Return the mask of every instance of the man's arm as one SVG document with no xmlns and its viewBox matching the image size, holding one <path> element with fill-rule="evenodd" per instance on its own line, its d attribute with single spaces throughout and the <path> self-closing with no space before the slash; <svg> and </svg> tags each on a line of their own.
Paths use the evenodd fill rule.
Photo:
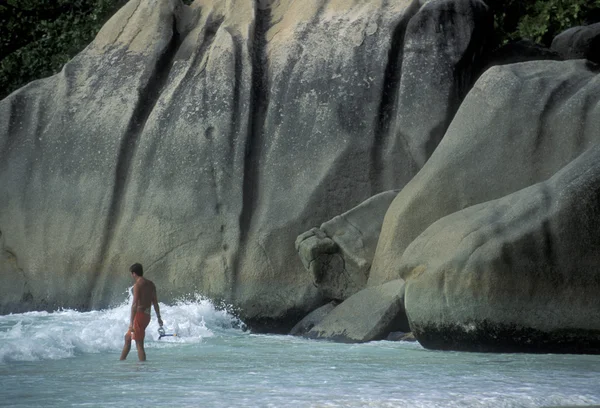
<svg viewBox="0 0 600 408">
<path fill-rule="evenodd" d="M 133 331 L 133 324 L 136 312 L 137 312 L 137 306 L 139 295 L 139 288 L 137 284 L 135 284 L 133 288 L 133 298 L 130 316 L 130 320 L 129 329 L 131 331 Z"/>
<path fill-rule="evenodd" d="M 152 303 L 157 316 L 158 322 L 161 327 L 163 326 L 163 322 L 161 318 L 159 306 L 157 298 L 156 288 L 153 284 L 153 290 Z"/>
</svg>

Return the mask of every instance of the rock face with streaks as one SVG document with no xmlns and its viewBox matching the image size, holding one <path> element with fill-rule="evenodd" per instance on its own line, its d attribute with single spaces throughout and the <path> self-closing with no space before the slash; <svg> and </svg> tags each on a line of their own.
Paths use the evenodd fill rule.
<svg viewBox="0 0 600 408">
<path fill-rule="evenodd" d="M 158 284 L 160 299 L 167 300 L 195 292 L 233 304 L 251 327 L 267 329 L 295 322 L 302 315 L 325 302 L 296 255 L 293 243 L 297 235 L 354 207 L 375 194 L 404 186 L 431 156 L 478 71 L 477 58 L 492 27 L 487 7 L 479 0 L 391 1 L 334 0 L 313 1 L 198 0 L 188 7 L 177 0 L 132 0 L 107 23 L 94 41 L 55 76 L 29 84 L 0 102 L 0 277 L 0 312 L 60 307 L 97 308 L 121 302 L 130 279 L 127 269 L 132 262 L 143 262 L 147 276 Z"/>
<path fill-rule="evenodd" d="M 422 344 L 430 348 L 496 351 L 600 352 L 600 280 L 599 203 L 600 77 L 594 58 L 597 25 L 570 30 L 557 37 L 551 49 L 567 61 L 536 61 L 491 67 L 487 65 L 534 59 L 556 59 L 556 54 L 525 43 L 490 55 L 486 41 L 493 26 L 487 6 L 480 0 L 383 1 L 349 0 L 197 0 L 189 7 L 177 0 L 132 0 L 107 23 L 94 41 L 55 76 L 28 84 L 0 103 L 0 313 L 62 307 L 89 309 L 121 303 L 130 280 L 128 265 L 140 261 L 159 288 L 159 299 L 167 301 L 197 293 L 234 306 L 251 329 L 286 331 L 305 314 L 327 303 L 295 329 L 309 337 L 359 342 L 386 338 L 393 331 L 412 332 Z"/>
</svg>

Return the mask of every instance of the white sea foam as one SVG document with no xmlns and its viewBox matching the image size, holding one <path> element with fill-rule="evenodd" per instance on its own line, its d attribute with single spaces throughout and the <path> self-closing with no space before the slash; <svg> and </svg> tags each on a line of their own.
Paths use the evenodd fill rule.
<svg viewBox="0 0 600 408">
<path fill-rule="evenodd" d="M 69 358 L 81 353 L 96 353 L 108 351 L 118 351 L 123 345 L 123 338 L 128 326 L 132 300 L 130 288 L 126 302 L 114 308 L 99 311 L 81 312 L 73 310 L 61 310 L 53 312 L 32 312 L 0 316 L 0 364 L 12 361 L 30 361 Z M 190 300 L 179 301 L 171 305 L 160 303 L 161 313 L 167 333 L 176 333 L 176 337 L 165 337 L 159 340 L 158 323 L 154 314 L 146 332 L 146 344 L 148 348 L 159 347 L 163 344 L 176 343 L 199 343 L 205 338 L 214 336 L 216 331 L 238 328 L 244 325 L 225 310 L 217 310 L 210 301 L 195 294 Z"/>
<path fill-rule="evenodd" d="M 118 361 L 129 314 L 129 304 L 106 310 L 83 313 L 67 310 L 52 313 L 38 312 L 0 317 L 0 405 L 14 408 L 79 406 L 118 407 L 128 405 L 194 407 L 307 407 L 528 408 L 548 406 L 600 404 L 598 381 L 600 366 L 599 356 L 503 354 L 428 351 L 415 343 L 381 341 L 364 344 L 346 344 L 309 340 L 293 336 L 253 334 L 239 330 L 239 321 L 199 297 L 189 299 L 160 307 L 168 331 L 177 330 L 180 337 L 158 340 L 156 318 L 147 331 L 148 361 L 140 363 L 134 354 L 125 362 Z"/>
</svg>

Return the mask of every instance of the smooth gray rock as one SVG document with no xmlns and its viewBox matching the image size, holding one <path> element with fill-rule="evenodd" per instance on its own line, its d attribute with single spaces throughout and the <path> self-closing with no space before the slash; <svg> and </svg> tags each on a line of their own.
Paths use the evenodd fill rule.
<svg viewBox="0 0 600 408">
<path fill-rule="evenodd" d="M 320 228 L 314 228 L 300 235 L 296 240 L 296 249 L 305 267 L 312 275 L 314 284 L 325 298 L 342 301 L 365 287 L 385 214 L 398 191 L 392 190 L 374 196 L 349 211 L 322 224 Z"/>
<path fill-rule="evenodd" d="M 406 249 L 400 265 L 402 275 L 411 275 L 406 284 L 405 305 L 411 328 L 419 342 L 426 348 L 505 352 L 520 351 L 539 352 L 600 353 L 600 233 L 600 145 L 595 144 L 550 179 L 501 198 L 470 207 L 438 220 L 427 229 Z"/>
<path fill-rule="evenodd" d="M 26 295 L 29 309 L 65 307 L 88 309 L 121 303 L 130 280 L 127 268 L 132 262 L 142 262 L 165 302 L 195 292 L 234 305 L 251 328 L 267 329 L 292 323 L 324 301 L 297 257 L 293 243 L 297 235 L 357 205 L 376 193 L 404 186 L 434 148 L 444 129 L 428 130 L 429 123 L 447 124 L 470 83 L 472 62 L 484 44 L 489 14 L 480 0 L 433 1 L 422 6 L 417 2 L 316 1 L 312 2 L 285 0 L 259 5 L 254 0 L 194 2 L 189 8 L 177 0 L 132 0 L 109 21 L 92 44 L 53 77 L 31 83 L 0 102 L 0 225 L 6 250 L 13 255 L 18 269 L 2 266 L 0 294 L 0 312 L 14 311 L 14 300 Z"/>
<path fill-rule="evenodd" d="M 291 329 L 289 335 L 300 336 L 307 334 L 314 326 L 322 321 L 325 317 L 328 314 L 336 307 L 338 303 L 334 301 L 332 301 L 316 309 L 310 313 L 306 316 Z"/>
<path fill-rule="evenodd" d="M 596 63 L 600 63 L 600 22 L 590 25 L 573 27 L 561 33 L 554 38 L 550 48 L 566 59 L 578 59 L 585 58 Z"/>
<path fill-rule="evenodd" d="M 399 331 L 410 332 L 404 308 L 404 280 L 396 280 L 380 286 L 365 289 L 355 294 L 340 304 L 308 332 L 306 337 L 316 339 L 325 339 L 349 343 L 358 343 L 384 339 L 392 332 Z"/>
<path fill-rule="evenodd" d="M 424 167 L 402 190 L 393 201 L 386 215 L 370 273 L 368 285 L 377 285 L 390 280 L 411 277 L 406 271 L 400 274 L 401 257 L 410 243 L 435 221 L 469 206 L 499 198 L 547 179 L 592 145 L 600 142 L 600 81 L 598 67 L 584 60 L 560 61 L 538 61 L 493 67 L 482 76 L 466 98 L 438 148 Z"/>
</svg>

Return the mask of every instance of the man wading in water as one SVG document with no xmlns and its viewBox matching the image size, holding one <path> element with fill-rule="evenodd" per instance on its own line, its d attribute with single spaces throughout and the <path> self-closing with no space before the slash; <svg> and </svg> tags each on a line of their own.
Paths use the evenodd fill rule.
<svg viewBox="0 0 600 408">
<path fill-rule="evenodd" d="M 143 268 L 141 264 L 135 263 L 129 269 L 135 282 L 133 289 L 133 302 L 131 310 L 129 329 L 125 335 L 125 344 L 121 354 L 120 360 L 125 360 L 131 348 L 131 341 L 135 339 L 139 361 L 146 361 L 146 356 L 144 348 L 144 344 L 145 330 L 150 321 L 151 315 L 151 305 L 153 305 L 156 313 L 159 325 L 163 327 L 163 322 L 160 316 L 160 312 L 156 292 L 156 288 L 153 282 L 147 279 L 143 278 Z"/>
</svg>

